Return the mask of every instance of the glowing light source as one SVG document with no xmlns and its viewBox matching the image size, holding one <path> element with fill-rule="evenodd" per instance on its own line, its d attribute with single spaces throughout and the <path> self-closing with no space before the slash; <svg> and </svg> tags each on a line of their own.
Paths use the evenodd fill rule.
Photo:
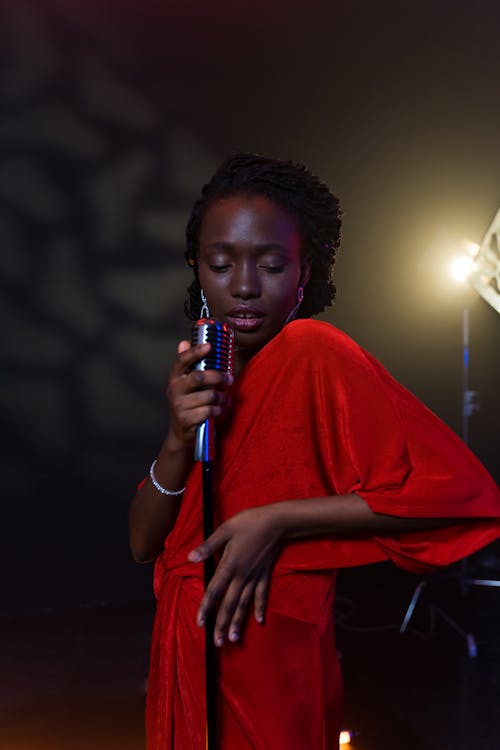
<svg viewBox="0 0 500 750">
<path fill-rule="evenodd" d="M 462 242 L 463 249 L 469 256 L 474 257 L 477 255 L 480 249 L 480 245 L 478 243 L 465 239 Z"/>
<path fill-rule="evenodd" d="M 339 743 L 340 747 L 348 745 L 351 743 L 351 733 L 346 730 L 342 730 L 340 734 Z"/>
<path fill-rule="evenodd" d="M 465 282 L 472 270 L 474 261 L 470 255 L 461 255 L 454 258 L 451 264 L 450 271 L 454 279 L 460 282 Z"/>
</svg>

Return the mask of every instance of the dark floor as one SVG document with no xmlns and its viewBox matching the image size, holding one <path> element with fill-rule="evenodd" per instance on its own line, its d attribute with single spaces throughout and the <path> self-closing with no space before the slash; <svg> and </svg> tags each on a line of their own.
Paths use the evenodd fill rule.
<svg viewBox="0 0 500 750">
<path fill-rule="evenodd" d="M 466 629 L 473 630 L 478 640 L 478 657 L 469 658 L 464 640 L 448 625 L 441 621 L 431 639 L 413 633 L 402 636 L 397 631 L 416 580 L 407 575 L 388 570 L 384 565 L 371 570 L 344 571 L 339 584 L 337 640 L 343 666 L 346 693 L 345 725 L 358 733 L 352 744 L 353 750 L 500 750 L 500 589 L 473 589 L 464 598 L 453 581 L 432 584 L 417 609 L 410 628 L 423 631 L 426 627 L 431 600 L 451 613 Z M 5 618 L 2 622 L 2 652 L 0 706 L 0 749 L 9 750 L 144 750 L 143 713 L 152 607 L 149 603 L 93 607 L 71 611 Z"/>
</svg>

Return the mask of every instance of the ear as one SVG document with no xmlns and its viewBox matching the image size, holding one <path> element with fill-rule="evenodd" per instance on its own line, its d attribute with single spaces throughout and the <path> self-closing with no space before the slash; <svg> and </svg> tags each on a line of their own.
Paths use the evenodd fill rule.
<svg viewBox="0 0 500 750">
<path fill-rule="evenodd" d="M 305 287 L 310 279 L 311 269 L 311 261 L 308 255 L 303 260 L 301 266 L 301 273 L 299 281 L 299 286 Z"/>
</svg>

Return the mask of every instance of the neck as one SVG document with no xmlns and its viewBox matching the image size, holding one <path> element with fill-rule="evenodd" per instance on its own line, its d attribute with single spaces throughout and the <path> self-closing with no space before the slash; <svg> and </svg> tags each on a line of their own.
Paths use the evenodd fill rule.
<svg viewBox="0 0 500 750">
<path fill-rule="evenodd" d="M 234 375 L 236 378 L 244 367 L 259 350 L 257 349 L 253 350 L 249 349 L 241 349 L 236 347 L 234 353 Z"/>
</svg>

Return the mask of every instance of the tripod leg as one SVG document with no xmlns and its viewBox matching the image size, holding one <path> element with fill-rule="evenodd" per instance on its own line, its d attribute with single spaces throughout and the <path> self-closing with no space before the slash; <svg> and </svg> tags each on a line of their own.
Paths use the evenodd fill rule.
<svg viewBox="0 0 500 750">
<path fill-rule="evenodd" d="M 400 634 L 405 633 L 410 621 L 414 611 L 417 603 L 422 592 L 427 583 L 426 581 L 421 581 L 416 588 L 414 592 L 411 600 L 400 628 Z"/>
<path fill-rule="evenodd" d="M 453 629 L 466 641 L 468 656 L 471 658 L 475 658 L 478 652 L 477 645 L 474 635 L 465 631 L 457 624 L 455 620 L 448 615 L 439 607 L 434 607 L 435 612 Z"/>
</svg>

